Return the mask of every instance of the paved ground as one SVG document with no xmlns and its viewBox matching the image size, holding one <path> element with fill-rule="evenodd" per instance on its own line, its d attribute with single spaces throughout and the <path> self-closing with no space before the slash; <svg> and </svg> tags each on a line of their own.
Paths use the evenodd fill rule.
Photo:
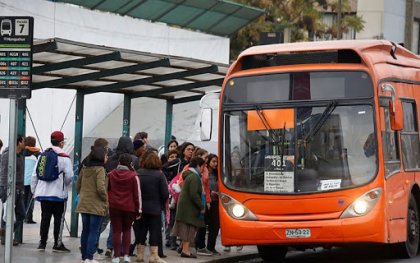
<svg viewBox="0 0 420 263">
<path fill-rule="evenodd" d="M 52 241 L 53 224 L 51 224 L 49 233 L 50 237 L 45 252 L 41 252 L 36 249 L 39 241 L 39 236 L 40 208 L 39 203 L 35 203 L 34 219 L 38 224 L 24 224 L 23 243 L 17 247 L 13 247 L 12 256 L 13 263 L 51 263 L 55 262 L 72 263 L 79 263 L 81 256 L 78 249 L 80 242 L 80 238 L 71 238 L 69 232 L 66 228 L 63 233 L 64 236 L 63 241 L 66 247 L 70 249 L 72 253 L 57 253 L 52 251 Z M 169 263 L 174 262 L 178 263 L 185 262 L 234 262 L 242 258 L 247 258 L 251 257 L 257 253 L 256 247 L 244 247 L 242 251 L 238 252 L 236 248 L 232 248 L 231 252 L 224 252 L 219 239 L 216 248 L 222 254 L 219 256 L 200 256 L 196 259 L 188 259 L 182 258 L 174 251 L 165 248 L 164 252 L 168 257 L 164 259 Z M 104 248 L 106 243 L 106 239 L 108 232 L 108 228 L 101 237 L 100 247 Z M 4 262 L 4 246 L 0 246 L 0 262 Z M 68 210 L 66 217 L 66 220 L 70 226 L 70 214 Z M 100 260 L 99 262 L 111 262 L 111 259 L 105 258 L 107 259 Z M 79 237 L 81 230 L 81 220 L 79 223 Z M 132 262 L 135 262 L 135 258 L 132 258 Z M 145 258 L 147 263 L 147 253 Z"/>
</svg>

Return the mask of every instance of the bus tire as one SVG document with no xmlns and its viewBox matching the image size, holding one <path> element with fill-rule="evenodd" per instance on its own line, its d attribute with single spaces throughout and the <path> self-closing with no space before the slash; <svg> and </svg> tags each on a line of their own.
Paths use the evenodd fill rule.
<svg viewBox="0 0 420 263">
<path fill-rule="evenodd" d="M 262 259 L 267 262 L 280 262 L 284 259 L 286 255 L 288 250 L 288 246 L 278 245 L 259 245 L 257 246 L 259 254 Z"/>
<path fill-rule="evenodd" d="M 410 196 L 408 207 L 407 218 L 407 234 L 406 241 L 398 244 L 397 249 L 400 257 L 405 258 L 412 258 L 416 256 L 419 250 L 420 241 L 419 226 L 420 221 L 419 216 L 419 212 L 418 205 L 413 195 Z"/>
</svg>

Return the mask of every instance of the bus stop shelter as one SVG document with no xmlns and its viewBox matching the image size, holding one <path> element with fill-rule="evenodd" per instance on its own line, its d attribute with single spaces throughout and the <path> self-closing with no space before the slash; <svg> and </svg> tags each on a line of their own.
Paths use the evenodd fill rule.
<svg viewBox="0 0 420 263">
<path fill-rule="evenodd" d="M 82 157 L 83 117 L 85 95 L 101 92 L 115 93 L 124 95 L 122 129 L 122 136 L 130 136 L 130 126 L 131 100 L 140 97 L 147 97 L 161 99 L 162 103 L 166 103 L 165 138 L 165 144 L 169 142 L 171 134 L 173 105 L 198 100 L 206 93 L 214 91 L 219 91 L 225 74 L 228 68 L 227 64 L 217 64 L 204 61 L 178 57 L 153 54 L 129 50 L 124 50 L 54 38 L 52 39 L 34 41 L 33 53 L 33 73 L 32 90 L 47 88 L 71 89 L 76 91 L 74 154 L 74 164 L 75 176 Z M 77 236 L 78 226 L 77 215 L 74 211 L 75 207 L 73 199 L 72 205 L 71 236 Z M 18 107 L 19 119 L 25 119 L 25 100 L 20 100 Z M 24 130 L 24 124 L 20 120 L 19 130 Z M 73 198 L 76 194 L 74 184 L 72 188 Z"/>
</svg>

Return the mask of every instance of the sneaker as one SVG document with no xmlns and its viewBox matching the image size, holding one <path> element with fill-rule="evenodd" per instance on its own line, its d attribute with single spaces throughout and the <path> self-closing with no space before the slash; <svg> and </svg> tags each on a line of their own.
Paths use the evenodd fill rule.
<svg viewBox="0 0 420 263">
<path fill-rule="evenodd" d="M 211 250 L 209 250 L 212 254 L 218 256 L 222 254 L 215 249 Z"/>
<path fill-rule="evenodd" d="M 98 248 L 97 251 L 98 254 L 101 254 L 105 251 L 102 249 Z"/>
<path fill-rule="evenodd" d="M 45 251 L 46 246 L 47 245 L 40 242 L 38 248 L 37 249 L 41 251 Z"/>
<path fill-rule="evenodd" d="M 67 253 L 72 252 L 63 245 L 65 244 L 60 244 L 62 245 L 54 245 L 53 248 L 53 252 Z"/>
<path fill-rule="evenodd" d="M 108 249 L 110 248 L 106 249 L 105 256 L 109 258 L 113 257 L 112 256 L 112 249 Z"/>
<path fill-rule="evenodd" d="M 197 250 L 197 255 L 210 256 L 211 256 L 214 254 L 206 248 L 200 248 L 198 249 Z"/>
<path fill-rule="evenodd" d="M 126 254 L 123 258 L 123 262 L 126 263 L 132 262 L 131 261 L 131 260 L 129 256 L 127 255 Z"/>
<path fill-rule="evenodd" d="M 243 247 L 244 246 L 237 246 L 236 249 L 238 252 L 241 251 L 242 251 Z"/>
<path fill-rule="evenodd" d="M 231 250 L 231 248 L 229 247 L 225 247 L 223 250 L 226 252 L 230 252 Z"/>
<path fill-rule="evenodd" d="M 114 257 L 116 258 L 112 258 L 111 262 L 114 263 L 119 263 L 120 262 L 120 258 L 118 257 Z"/>
<path fill-rule="evenodd" d="M 93 259 L 98 260 L 104 260 L 105 258 L 106 257 L 97 253 L 96 252 L 93 256 Z"/>
</svg>

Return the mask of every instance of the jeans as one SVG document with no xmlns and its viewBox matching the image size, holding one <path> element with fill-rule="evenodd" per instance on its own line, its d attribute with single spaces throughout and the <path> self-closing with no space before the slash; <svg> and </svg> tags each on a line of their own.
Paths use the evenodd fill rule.
<svg viewBox="0 0 420 263">
<path fill-rule="evenodd" d="M 99 234 L 102 220 L 103 216 L 81 213 L 83 227 L 81 237 L 81 247 L 82 261 L 87 259 L 92 260 L 97 248 L 97 238 Z"/>
</svg>

